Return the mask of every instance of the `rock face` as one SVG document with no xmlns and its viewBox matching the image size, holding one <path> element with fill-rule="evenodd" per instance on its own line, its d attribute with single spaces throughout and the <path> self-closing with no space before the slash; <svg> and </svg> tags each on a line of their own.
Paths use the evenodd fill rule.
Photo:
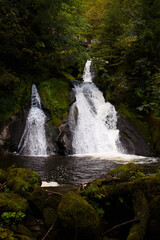
<svg viewBox="0 0 160 240">
<path fill-rule="evenodd" d="M 22 135 L 25 127 L 26 119 L 28 114 L 28 110 L 30 109 L 24 109 L 21 113 L 14 115 L 12 115 L 12 116 L 1 129 L 0 138 L 0 147 L 3 151 L 5 150 L 10 152 L 14 152 L 18 150 L 18 146 Z"/>
<path fill-rule="evenodd" d="M 119 115 L 118 122 L 118 126 L 117 126 L 120 131 L 120 140 L 125 150 L 126 148 L 126 153 L 131 154 L 146 156 L 148 156 L 151 154 L 150 147 L 143 138 L 137 131 L 130 122 L 130 121 L 120 116 Z"/>
</svg>

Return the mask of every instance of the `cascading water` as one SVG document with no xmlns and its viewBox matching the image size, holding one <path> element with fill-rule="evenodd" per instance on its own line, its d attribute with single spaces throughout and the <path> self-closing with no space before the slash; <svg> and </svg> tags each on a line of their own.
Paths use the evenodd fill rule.
<svg viewBox="0 0 160 240">
<path fill-rule="evenodd" d="M 115 109 L 113 105 L 108 102 L 106 103 L 102 93 L 96 86 L 92 81 L 91 70 L 91 60 L 88 60 L 85 66 L 83 77 L 83 83 L 75 84 L 74 89 L 76 97 L 76 102 L 72 105 L 69 116 L 69 125 L 73 136 L 72 143 L 73 154 L 82 154 L 105 153 L 122 153 L 123 151 L 119 139 L 119 131 L 117 128 L 117 114 Z"/>
<path fill-rule="evenodd" d="M 31 105 L 31 106 L 26 122 L 26 126 L 18 147 L 19 153 L 19 154 L 23 155 L 36 156 L 43 156 L 47 155 L 47 146 L 45 132 L 45 123 L 46 117 L 42 109 L 41 108 L 41 101 L 37 89 L 35 85 L 32 85 Z"/>
</svg>

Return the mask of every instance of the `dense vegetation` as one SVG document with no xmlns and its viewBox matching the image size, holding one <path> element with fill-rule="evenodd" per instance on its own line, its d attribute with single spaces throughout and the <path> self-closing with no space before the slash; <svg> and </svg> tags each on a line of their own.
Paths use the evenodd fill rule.
<svg viewBox="0 0 160 240">
<path fill-rule="evenodd" d="M 20 106 L 24 107 L 26 103 L 28 104 L 30 96 L 30 91 L 31 83 L 37 83 L 45 81 L 54 77 L 70 78 L 68 74 L 78 75 L 77 69 L 85 57 L 83 49 L 83 39 L 79 33 L 87 27 L 82 16 L 82 7 L 79 0 L 62 1 L 50 0 L 30 0 L 24 1 L 6 0 L 4 1 L 0 0 L 0 39 L 1 43 L 0 48 L 0 105 L 1 111 L 0 122 L 2 122 L 10 117 L 10 115 L 20 110 Z"/>
<path fill-rule="evenodd" d="M 97 67 L 98 75 L 96 82 L 100 88 L 105 92 L 107 98 L 116 104 L 120 112 L 124 110 L 124 103 L 126 108 L 125 112 L 127 116 L 128 112 L 133 112 L 137 119 L 150 124 L 149 128 L 151 129 L 153 141 L 157 145 L 156 147 L 158 150 L 159 120 L 160 110 L 159 106 L 160 76 L 160 47 L 159 43 L 160 27 L 160 2 L 156 0 L 152 1 L 142 0 L 138 0 L 134 1 L 126 0 L 121 1 L 117 0 L 108 0 L 102 1 L 100 0 L 95 3 L 95 1 L 88 1 L 92 6 L 89 13 L 87 15 L 87 20 L 92 26 L 91 36 L 98 40 L 93 41 L 91 52 Z M 98 9 L 97 16 L 92 11 L 96 9 Z M 102 24 L 98 24 L 98 20 L 102 20 Z M 130 115 L 130 120 L 133 122 Z M 92 20 L 96 17 L 96 20 Z"/>
<path fill-rule="evenodd" d="M 0 110 L 0 126 L 6 120 L 10 118 L 12 114 L 20 111 L 29 104 L 31 83 L 36 83 L 39 87 L 43 103 L 49 108 L 51 114 L 56 116 L 52 118 L 53 122 L 58 126 L 67 113 L 68 105 L 66 92 L 68 91 L 68 80 L 78 77 L 81 73 L 86 59 L 90 56 L 93 58 L 98 76 L 95 80 L 108 99 L 116 104 L 119 111 L 121 113 L 129 118 L 134 115 L 138 120 L 148 124 L 151 130 L 153 141 L 157 150 L 159 150 L 159 133 L 160 119 L 159 121 L 160 109 L 159 104 L 160 98 L 159 94 L 160 88 L 160 46 L 159 42 L 160 28 L 160 4 L 158 0 L 138 0 L 134 1 L 128 0 L 99 0 L 95 1 L 89 0 L 65 0 L 61 1 L 53 0 L 30 0 L 24 1 L 6 0 L 4 1 L 0 0 Z M 62 103 L 55 97 L 55 90 L 64 88 L 64 95 L 62 94 Z"/>
</svg>

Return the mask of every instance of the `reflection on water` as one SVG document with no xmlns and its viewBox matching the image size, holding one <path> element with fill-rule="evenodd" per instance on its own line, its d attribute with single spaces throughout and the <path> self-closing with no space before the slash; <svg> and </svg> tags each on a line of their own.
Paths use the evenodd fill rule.
<svg viewBox="0 0 160 240">
<path fill-rule="evenodd" d="M 7 155 L 0 158 L 0 168 L 6 168 L 14 164 L 18 167 L 27 168 L 32 170 L 37 171 L 43 181 L 50 182 L 52 181 L 57 182 L 60 184 L 79 184 L 86 181 L 103 177 L 107 172 L 116 167 L 129 162 L 133 162 L 141 164 L 147 174 L 156 172 L 156 168 L 160 165 L 160 158 L 150 158 L 140 157 L 128 155 L 119 155 L 118 157 L 114 155 L 94 155 L 90 156 L 86 155 L 72 156 L 66 157 L 68 156 L 63 156 L 55 155 L 47 157 L 34 157 L 28 156 L 28 157 L 16 155 Z"/>
</svg>

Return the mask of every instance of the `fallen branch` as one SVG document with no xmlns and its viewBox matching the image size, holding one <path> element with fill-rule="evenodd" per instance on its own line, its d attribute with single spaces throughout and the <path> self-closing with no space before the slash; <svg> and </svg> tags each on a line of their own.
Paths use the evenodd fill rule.
<svg viewBox="0 0 160 240">
<path fill-rule="evenodd" d="M 42 239 L 43 240 L 47 239 L 46 238 L 49 234 L 53 228 L 57 219 L 57 215 L 56 218 L 54 222 L 49 229 L 45 235 Z"/>
<path fill-rule="evenodd" d="M 134 223 L 139 221 L 139 219 L 133 219 L 128 221 L 127 221 L 117 225 L 108 230 L 104 232 L 101 236 L 102 237 L 116 229 L 126 225 L 129 224 Z"/>
<path fill-rule="evenodd" d="M 58 192 L 54 192 L 49 190 L 44 190 L 47 192 L 58 195 L 63 196 L 63 194 Z"/>
</svg>

